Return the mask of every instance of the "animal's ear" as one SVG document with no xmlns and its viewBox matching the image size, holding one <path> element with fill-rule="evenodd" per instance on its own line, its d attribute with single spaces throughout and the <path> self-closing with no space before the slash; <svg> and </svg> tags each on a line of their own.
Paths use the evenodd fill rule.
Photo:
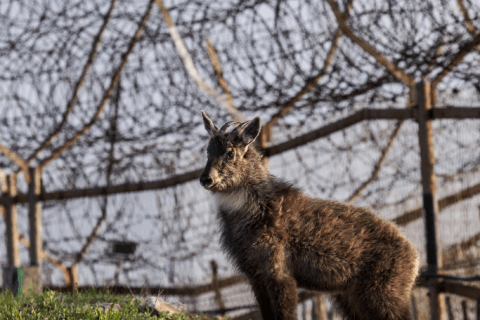
<svg viewBox="0 0 480 320">
<path fill-rule="evenodd" d="M 259 134 L 261 129 L 261 120 L 258 116 L 256 118 L 248 122 L 245 126 L 240 134 L 244 144 L 247 146 L 251 144 L 251 143 L 255 141 Z"/>
<path fill-rule="evenodd" d="M 210 118 L 206 115 L 206 113 L 202 110 L 201 112 L 204 124 L 205 129 L 212 138 L 218 131 L 218 128 L 214 125 Z"/>
</svg>

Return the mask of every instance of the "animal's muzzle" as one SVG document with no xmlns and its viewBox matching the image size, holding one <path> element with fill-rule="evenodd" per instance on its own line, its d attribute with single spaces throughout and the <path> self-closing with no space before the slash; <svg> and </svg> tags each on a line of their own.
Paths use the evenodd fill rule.
<svg viewBox="0 0 480 320">
<path fill-rule="evenodd" d="M 214 185 L 214 175 L 215 171 L 212 167 L 211 163 L 209 162 L 207 162 L 207 164 L 202 173 L 200 177 L 200 183 L 204 188 L 208 189 Z"/>
<path fill-rule="evenodd" d="M 208 161 L 200 177 L 200 183 L 204 188 L 208 190 L 212 190 L 216 185 L 219 181 L 219 175 L 217 170 L 213 164 L 209 161 Z"/>
<path fill-rule="evenodd" d="M 213 179 L 211 179 L 209 175 L 205 174 L 202 173 L 201 177 L 200 178 L 200 184 L 205 188 L 206 188 L 210 187 L 213 183 Z"/>
</svg>

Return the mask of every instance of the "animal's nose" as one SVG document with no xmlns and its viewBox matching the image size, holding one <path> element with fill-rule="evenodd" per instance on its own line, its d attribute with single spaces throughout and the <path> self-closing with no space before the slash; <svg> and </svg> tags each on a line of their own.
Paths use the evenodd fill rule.
<svg viewBox="0 0 480 320">
<path fill-rule="evenodd" d="M 203 187 L 209 187 L 213 182 L 213 180 L 208 176 L 203 176 L 203 174 L 200 178 L 200 182 Z"/>
</svg>

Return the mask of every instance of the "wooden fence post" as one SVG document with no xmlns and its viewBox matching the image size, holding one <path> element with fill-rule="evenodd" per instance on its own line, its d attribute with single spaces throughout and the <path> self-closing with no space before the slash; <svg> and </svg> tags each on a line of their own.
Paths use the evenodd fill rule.
<svg viewBox="0 0 480 320">
<path fill-rule="evenodd" d="M 466 300 L 462 300 L 461 305 L 462 310 L 463 320 L 468 320 L 468 315 L 467 304 Z"/>
<path fill-rule="evenodd" d="M 446 298 L 445 296 L 446 311 L 447 309 L 448 320 L 454 320 L 454 317 L 452 308 L 451 304 L 451 300 L 449 296 L 447 296 Z"/>
<path fill-rule="evenodd" d="M 24 267 L 24 288 L 26 292 L 32 290 L 37 293 L 43 293 L 42 272 L 42 261 L 43 257 L 42 238 L 42 227 L 41 210 L 42 206 L 39 197 L 41 193 L 41 168 L 29 168 L 30 181 L 28 184 L 28 209 L 29 231 L 30 245 L 29 250 L 30 266 Z"/>
<path fill-rule="evenodd" d="M 225 306 L 222 298 L 221 291 L 218 284 L 218 266 L 215 260 L 211 260 L 212 277 L 212 281 L 213 289 L 214 291 L 217 304 L 220 310 L 224 310 Z M 223 316 L 223 312 L 219 315 Z"/>
<path fill-rule="evenodd" d="M 66 268 L 67 269 L 68 277 L 66 283 L 67 287 L 69 287 L 72 291 L 77 291 L 78 289 L 78 271 L 77 264 L 75 264 L 71 266 Z"/>
<path fill-rule="evenodd" d="M 39 196 L 41 192 L 41 172 L 40 168 L 29 168 L 30 178 L 30 182 L 28 186 L 29 216 L 29 226 L 30 248 L 29 247 L 30 263 L 31 266 L 40 266 L 42 261 L 42 229 L 41 212 L 42 206 L 39 200 Z"/>
<path fill-rule="evenodd" d="M 18 293 L 18 290 L 21 285 L 18 275 L 18 267 L 20 267 L 19 247 L 18 243 L 19 239 L 17 216 L 17 208 L 13 198 L 17 195 L 16 178 L 17 178 L 15 174 L 11 174 L 7 176 L 7 188 L 2 190 L 6 195 L 4 206 L 5 212 L 6 234 L 7 264 L 3 270 L 4 287 L 11 290 L 16 297 Z"/>
<path fill-rule="evenodd" d="M 322 295 L 318 295 L 312 298 L 313 302 L 312 309 L 312 320 L 327 320 L 327 314 L 325 305 L 324 300 L 324 296 Z"/>
<path fill-rule="evenodd" d="M 480 320 L 480 300 L 476 300 L 476 319 L 479 320 Z"/>
<path fill-rule="evenodd" d="M 429 113 L 433 106 L 431 84 L 421 82 L 416 84 L 415 90 L 418 110 L 417 116 L 418 128 L 418 133 L 421 161 L 421 173 L 423 192 L 423 199 L 426 239 L 427 255 L 427 275 L 435 275 L 441 266 L 441 249 L 437 246 L 438 242 L 437 224 L 438 214 L 438 205 L 436 195 L 436 176 L 434 172 L 434 164 L 435 160 L 434 155 L 432 121 L 430 118 Z M 429 292 L 431 320 L 439 320 L 443 319 L 445 307 L 444 301 L 441 297 L 438 278 L 429 278 Z"/>
<path fill-rule="evenodd" d="M 307 300 L 302 303 L 302 318 L 303 320 L 307 320 L 308 314 L 307 304 Z"/>
<path fill-rule="evenodd" d="M 417 303 L 414 295 L 412 292 L 411 298 L 411 302 L 412 316 L 412 320 L 418 320 L 418 318 Z"/>
<path fill-rule="evenodd" d="M 7 262 L 9 266 L 20 267 L 20 262 L 18 241 L 19 237 L 18 231 L 17 212 L 17 207 L 14 203 L 13 199 L 17 194 L 17 189 L 16 180 L 17 176 L 15 174 L 11 174 L 7 176 L 8 190 L 8 195 L 5 206 L 6 222 L 7 253 Z"/>
</svg>

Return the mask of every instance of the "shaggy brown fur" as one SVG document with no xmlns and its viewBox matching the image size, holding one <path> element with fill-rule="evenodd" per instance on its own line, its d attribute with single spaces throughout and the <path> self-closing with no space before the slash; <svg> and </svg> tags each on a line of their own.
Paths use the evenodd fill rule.
<svg viewBox="0 0 480 320">
<path fill-rule="evenodd" d="M 297 287 L 336 293 L 335 302 L 346 319 L 390 320 L 397 319 L 410 319 L 410 295 L 418 270 L 418 259 L 416 251 L 411 243 L 393 224 L 374 215 L 370 210 L 335 201 L 312 198 L 304 194 L 297 188 L 272 176 L 264 165 L 261 156 L 252 145 L 260 131 L 260 118 L 242 124 L 228 123 L 218 130 L 202 110 L 205 127 L 211 138 L 208 147 L 208 161 L 200 179 L 202 185 L 213 193 L 219 204 L 219 218 L 222 229 L 221 240 L 223 247 L 236 265 L 249 279 L 260 307 L 263 319 L 296 319 L 297 307 Z M 228 134 L 227 127 L 233 124 L 238 126 Z"/>
</svg>

